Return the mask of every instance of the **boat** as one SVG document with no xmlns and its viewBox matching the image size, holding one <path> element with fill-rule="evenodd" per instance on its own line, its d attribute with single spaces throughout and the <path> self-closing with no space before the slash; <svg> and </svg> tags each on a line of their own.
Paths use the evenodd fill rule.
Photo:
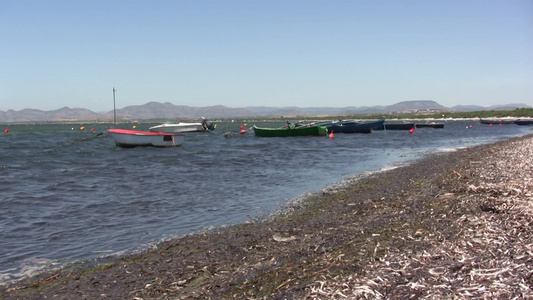
<svg viewBox="0 0 533 300">
<path fill-rule="evenodd" d="M 383 126 L 378 126 L 380 127 L 374 129 L 378 130 L 410 130 L 413 128 L 415 128 L 415 123 L 397 122 L 384 122 Z"/>
<path fill-rule="evenodd" d="M 141 146 L 170 147 L 179 146 L 183 143 L 184 137 L 184 133 L 169 133 L 145 131 L 134 130 L 124 129 L 109 129 L 108 132 L 114 140 L 116 145 L 120 147 L 127 148 Z"/>
<path fill-rule="evenodd" d="M 480 119 L 480 123 L 483 124 L 502 124 L 500 125 L 507 124 L 515 124 L 516 119 L 507 118 L 505 119 Z"/>
<path fill-rule="evenodd" d="M 518 125 L 533 125 L 533 119 L 519 119 L 514 122 L 514 123 Z"/>
<path fill-rule="evenodd" d="M 415 127 L 418 128 L 444 128 L 444 123 L 428 122 L 430 123 L 415 123 Z"/>
<path fill-rule="evenodd" d="M 289 124 L 278 128 L 269 128 L 259 127 L 255 125 L 253 127 L 254 132 L 256 136 L 261 137 L 278 137 L 301 136 L 325 136 L 327 133 L 327 127 L 323 126 L 315 125 L 303 125 L 297 126 L 294 124 Z"/>
<path fill-rule="evenodd" d="M 176 133 L 200 132 L 206 132 L 214 130 L 216 127 L 214 124 L 210 123 L 203 117 L 201 122 L 189 123 L 182 122 L 174 123 L 165 123 L 160 125 L 149 127 L 149 131 L 153 132 Z"/>
<path fill-rule="evenodd" d="M 330 125 L 326 125 L 328 132 L 341 133 L 372 133 L 372 130 L 378 128 L 383 127 L 385 120 L 371 121 L 366 121 L 344 120 L 339 120 L 341 121 L 331 123 Z"/>
</svg>

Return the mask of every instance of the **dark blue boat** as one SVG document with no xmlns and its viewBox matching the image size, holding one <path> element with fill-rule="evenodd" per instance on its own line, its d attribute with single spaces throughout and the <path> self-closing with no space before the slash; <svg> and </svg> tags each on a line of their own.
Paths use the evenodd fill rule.
<svg viewBox="0 0 533 300">
<path fill-rule="evenodd" d="M 342 120 L 337 122 L 333 122 L 329 125 L 327 125 L 328 133 L 371 133 L 373 129 L 377 129 L 383 126 L 385 120 L 371 121 L 364 121 L 346 120 Z"/>
<path fill-rule="evenodd" d="M 444 123 L 428 122 L 430 123 L 415 123 L 416 128 L 444 128 Z"/>
<path fill-rule="evenodd" d="M 375 129 L 378 130 L 409 130 L 416 127 L 414 123 L 396 122 L 386 122 L 380 127 Z"/>
<path fill-rule="evenodd" d="M 514 123 L 518 125 L 533 125 L 533 119 L 517 119 L 519 120 L 515 120 Z"/>
</svg>

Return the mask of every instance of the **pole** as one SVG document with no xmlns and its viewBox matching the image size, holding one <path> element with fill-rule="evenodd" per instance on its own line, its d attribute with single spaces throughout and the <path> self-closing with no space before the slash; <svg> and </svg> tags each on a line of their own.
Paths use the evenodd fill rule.
<svg viewBox="0 0 533 300">
<path fill-rule="evenodd" d="M 116 111 L 115 98 L 115 94 L 116 90 L 114 86 L 113 88 L 113 95 L 114 111 L 114 125 L 116 128 Z"/>
</svg>

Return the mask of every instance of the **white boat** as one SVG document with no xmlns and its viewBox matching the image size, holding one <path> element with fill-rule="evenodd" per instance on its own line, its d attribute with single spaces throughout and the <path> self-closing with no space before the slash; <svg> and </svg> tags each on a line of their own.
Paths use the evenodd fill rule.
<svg viewBox="0 0 533 300">
<path fill-rule="evenodd" d="M 159 132 L 141 131 L 125 129 L 109 129 L 109 133 L 114 140 L 116 145 L 125 148 L 141 146 L 168 147 L 180 146 L 183 142 L 185 136 L 181 133 L 167 133 Z"/>
<path fill-rule="evenodd" d="M 166 123 L 159 125 L 150 127 L 148 131 L 155 132 L 176 133 L 199 132 L 206 132 L 211 131 L 215 129 L 214 125 L 209 123 L 204 117 L 201 122 L 193 123 L 177 122 L 179 123 Z"/>
</svg>

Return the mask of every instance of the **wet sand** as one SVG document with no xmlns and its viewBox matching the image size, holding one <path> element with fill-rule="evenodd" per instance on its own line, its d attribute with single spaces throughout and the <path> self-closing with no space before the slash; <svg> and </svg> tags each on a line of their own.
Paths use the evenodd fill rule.
<svg viewBox="0 0 533 300">
<path fill-rule="evenodd" d="M 409 165 L 363 177 L 343 188 L 308 197 L 283 213 L 267 219 L 187 236 L 159 244 L 156 248 L 123 257 L 81 263 L 25 279 L 0 289 L 0 299 L 391 299 L 432 299 L 453 298 L 486 299 L 533 298 L 533 134 L 492 144 L 437 154 Z"/>
</svg>

